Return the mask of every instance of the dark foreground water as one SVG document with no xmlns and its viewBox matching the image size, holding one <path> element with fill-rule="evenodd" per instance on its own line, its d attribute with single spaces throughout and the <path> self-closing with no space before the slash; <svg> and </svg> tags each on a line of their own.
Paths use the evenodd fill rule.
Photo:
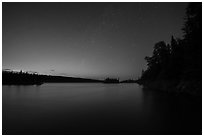
<svg viewBox="0 0 204 137">
<path fill-rule="evenodd" d="M 165 93 L 148 90 L 144 90 L 136 84 L 44 84 L 40 86 L 3 86 L 2 94 L 3 102 L 2 101 L 3 109 L 2 117 L 3 123 L 3 134 L 97 134 L 148 134 L 201 134 L 202 122 L 202 102 L 197 98 L 185 97 L 170 95 Z"/>
</svg>

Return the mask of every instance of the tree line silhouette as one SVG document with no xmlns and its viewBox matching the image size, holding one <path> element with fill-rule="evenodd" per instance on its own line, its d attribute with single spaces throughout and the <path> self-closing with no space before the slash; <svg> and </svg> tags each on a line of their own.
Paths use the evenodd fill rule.
<svg viewBox="0 0 204 137">
<path fill-rule="evenodd" d="M 83 83 L 120 83 L 136 83 L 136 80 L 128 79 L 129 80 L 119 81 L 119 77 L 118 79 L 114 78 L 106 78 L 105 80 L 101 80 L 82 78 L 71 77 L 59 76 L 45 75 L 39 74 L 36 72 L 23 72 L 22 70 L 18 72 L 17 71 L 7 70 L 3 70 L 2 73 L 2 84 L 5 85 L 40 85 L 44 83 L 78 83 L 76 82 Z"/>
<path fill-rule="evenodd" d="M 182 29 L 184 34 L 183 39 L 171 37 L 171 41 L 170 44 L 167 44 L 163 41 L 157 42 L 154 46 L 153 55 L 150 57 L 145 57 L 147 64 L 147 69 L 142 71 L 142 76 L 136 81 L 140 84 L 158 89 L 169 91 L 175 91 L 184 93 L 197 94 L 195 95 L 201 94 L 202 88 L 202 3 L 194 2 L 195 3 L 190 3 L 186 9 L 186 13 L 184 25 Z"/>
<path fill-rule="evenodd" d="M 21 71 L 19 72 L 11 71 L 7 71 L 3 70 L 2 75 L 2 84 L 5 85 L 40 85 L 44 83 L 63 83 L 67 82 L 72 83 L 78 82 L 83 83 L 88 83 L 92 82 L 96 83 L 99 82 L 103 82 L 100 80 L 89 79 L 81 78 L 68 77 L 60 76 L 42 75 L 41 75 L 37 73 L 30 73 Z"/>
<path fill-rule="evenodd" d="M 31 84 L 41 85 L 43 82 L 43 75 L 39 75 L 38 73 L 32 73 L 24 72 L 21 70 L 20 72 L 10 71 L 4 71 L 3 69 L 2 76 L 2 84 L 5 85 L 5 84 L 10 85 L 33 85 Z"/>
</svg>

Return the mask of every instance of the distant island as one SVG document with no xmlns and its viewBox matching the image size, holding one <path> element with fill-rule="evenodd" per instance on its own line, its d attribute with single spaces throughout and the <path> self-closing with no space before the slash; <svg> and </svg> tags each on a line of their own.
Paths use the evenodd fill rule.
<svg viewBox="0 0 204 137">
<path fill-rule="evenodd" d="M 104 81 L 104 83 L 119 83 L 119 79 L 110 78 L 106 78 Z"/>
<path fill-rule="evenodd" d="M 35 72 L 32 73 L 28 72 L 18 71 L 20 72 L 9 70 L 3 70 L 2 73 L 2 84 L 5 85 L 40 85 L 44 83 L 98 83 L 111 84 L 128 83 L 136 83 L 136 81 L 131 79 L 129 80 L 119 81 L 119 77 L 118 79 L 112 78 L 107 78 L 104 80 L 100 80 L 84 78 L 68 77 L 63 76 L 59 76 L 45 75 L 39 74 Z"/>
<path fill-rule="evenodd" d="M 137 80 L 128 79 L 128 80 L 121 81 L 120 83 L 137 83 Z"/>
</svg>

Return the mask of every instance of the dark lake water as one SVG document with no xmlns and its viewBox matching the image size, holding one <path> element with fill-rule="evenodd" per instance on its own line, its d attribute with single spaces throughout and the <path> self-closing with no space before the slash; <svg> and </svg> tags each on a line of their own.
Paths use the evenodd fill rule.
<svg viewBox="0 0 204 137">
<path fill-rule="evenodd" d="M 140 86 L 136 84 L 100 84 L 60 83 L 44 84 L 40 86 L 2 86 L 2 106 L 3 134 L 97 134 L 161 134 L 202 134 L 202 101 L 197 98 L 170 95 L 166 93 L 148 90 L 145 90 Z"/>
</svg>

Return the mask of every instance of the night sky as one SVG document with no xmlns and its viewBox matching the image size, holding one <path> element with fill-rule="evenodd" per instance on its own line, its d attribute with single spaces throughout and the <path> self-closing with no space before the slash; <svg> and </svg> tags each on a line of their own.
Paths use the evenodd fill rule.
<svg viewBox="0 0 204 137">
<path fill-rule="evenodd" d="M 92 78 L 102 79 L 106 77 L 114 77 L 122 79 L 136 78 L 141 75 L 141 71 L 146 68 L 146 63 L 143 57 L 152 55 L 153 47 L 155 43 L 162 40 L 169 43 L 172 34 L 176 37 L 182 37 L 182 27 L 184 22 L 186 3 L 138 3 L 133 3 L 3 3 L 2 40 L 3 69 L 34 71 L 44 74 L 61 75 L 68 76 Z"/>
</svg>

